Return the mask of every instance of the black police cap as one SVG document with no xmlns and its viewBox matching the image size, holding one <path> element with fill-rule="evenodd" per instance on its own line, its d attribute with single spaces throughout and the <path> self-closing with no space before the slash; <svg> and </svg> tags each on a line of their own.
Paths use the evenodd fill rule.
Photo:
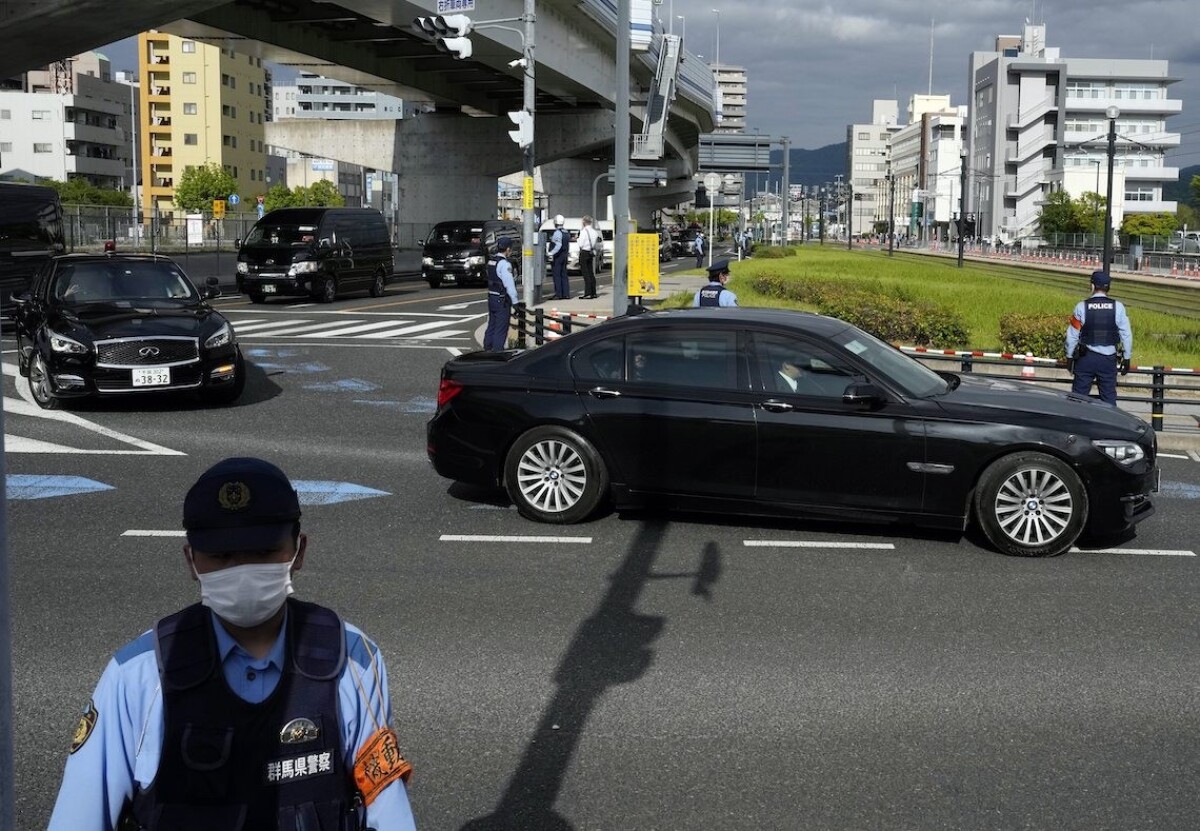
<svg viewBox="0 0 1200 831">
<path fill-rule="evenodd" d="M 183 522 L 189 544 L 200 551 L 217 552 L 261 550 L 274 547 L 291 534 L 291 530 L 301 514 L 298 496 L 288 477 L 275 465 L 257 458 L 235 457 L 218 462 L 202 474 L 185 496 Z"/>
</svg>

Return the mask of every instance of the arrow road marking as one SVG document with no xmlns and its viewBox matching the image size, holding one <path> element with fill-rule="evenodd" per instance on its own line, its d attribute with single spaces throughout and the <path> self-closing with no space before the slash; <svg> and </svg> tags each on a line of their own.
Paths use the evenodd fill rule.
<svg viewBox="0 0 1200 831">
<path fill-rule="evenodd" d="M 323 480 L 293 480 L 293 485 L 298 494 L 300 503 L 304 505 L 325 505 L 391 495 L 387 492 L 352 483 Z"/>
<path fill-rule="evenodd" d="M 469 306 L 487 302 L 486 298 L 478 300 L 465 302 L 438 307 L 437 311 L 460 310 L 467 309 Z"/>
<path fill-rule="evenodd" d="M 113 486 L 79 476 L 10 474 L 6 478 L 6 495 L 9 500 L 31 500 L 95 492 L 114 489 Z"/>
</svg>

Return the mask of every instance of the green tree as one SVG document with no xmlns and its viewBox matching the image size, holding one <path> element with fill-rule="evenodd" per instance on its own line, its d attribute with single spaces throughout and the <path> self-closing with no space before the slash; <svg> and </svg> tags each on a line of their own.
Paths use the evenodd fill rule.
<svg viewBox="0 0 1200 831">
<path fill-rule="evenodd" d="M 1057 190 L 1049 194 L 1044 202 L 1039 219 L 1039 227 L 1043 235 L 1071 233 L 1077 230 L 1074 226 L 1075 222 L 1075 213 L 1072 199 L 1067 191 Z"/>
<path fill-rule="evenodd" d="M 1106 199 L 1095 192 L 1086 192 L 1072 202 L 1074 231 L 1099 235 L 1103 233 L 1103 229 Z"/>
<path fill-rule="evenodd" d="M 1186 228 L 1194 230 L 1200 228 L 1200 211 L 1190 205 L 1184 204 L 1179 204 L 1176 213 L 1176 221 L 1175 228 L 1179 229 Z"/>
<path fill-rule="evenodd" d="M 1200 207 L 1200 175 L 1193 175 L 1190 181 L 1190 188 L 1192 195 L 1192 202 L 1193 206 Z"/>
<path fill-rule="evenodd" d="M 1121 232 L 1124 237 L 1140 237 L 1144 238 L 1155 237 L 1168 238 L 1176 227 L 1176 216 L 1169 213 L 1155 213 L 1153 214 L 1132 214 L 1125 217 L 1121 227 Z"/>
<path fill-rule="evenodd" d="M 132 199 L 130 195 L 123 191 L 97 187 L 86 180 L 81 178 L 74 178 L 64 182 L 50 179 L 45 181 L 46 185 L 56 190 L 62 203 L 73 205 L 105 205 L 119 207 L 132 207 Z"/>
<path fill-rule="evenodd" d="M 175 191 L 175 205 L 186 213 L 198 213 L 211 211 L 213 200 L 227 199 L 229 195 L 237 192 L 237 181 L 218 163 L 210 163 L 202 167 L 188 166 L 183 172 Z"/>
<path fill-rule="evenodd" d="M 336 207 L 344 206 L 345 200 L 338 191 L 334 182 L 322 178 L 307 188 L 306 201 L 302 204 L 313 206 Z"/>
<path fill-rule="evenodd" d="M 294 207 L 295 204 L 292 191 L 288 189 L 286 185 L 280 184 L 275 184 L 266 193 L 264 199 L 264 210 L 268 212 L 282 208 Z"/>
</svg>

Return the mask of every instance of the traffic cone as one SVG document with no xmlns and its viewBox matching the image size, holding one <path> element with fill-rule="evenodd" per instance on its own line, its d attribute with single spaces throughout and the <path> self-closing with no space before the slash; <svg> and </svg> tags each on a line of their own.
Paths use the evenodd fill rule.
<svg viewBox="0 0 1200 831">
<path fill-rule="evenodd" d="M 1173 260 L 1170 274 L 1173 278 L 1179 276 L 1179 271 L 1177 262 Z"/>
<path fill-rule="evenodd" d="M 1033 358 L 1031 352 L 1027 351 L 1024 365 L 1022 369 L 1021 375 L 1023 379 L 1031 379 L 1036 377 Z"/>
</svg>

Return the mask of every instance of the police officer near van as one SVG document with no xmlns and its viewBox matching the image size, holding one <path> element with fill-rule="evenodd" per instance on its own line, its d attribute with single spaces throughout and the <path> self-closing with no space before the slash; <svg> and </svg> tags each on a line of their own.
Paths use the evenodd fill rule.
<svg viewBox="0 0 1200 831">
<path fill-rule="evenodd" d="M 1129 370 L 1133 346 L 1132 332 L 1126 309 L 1122 303 L 1108 296 L 1111 280 L 1109 272 L 1098 270 L 1091 275 L 1091 296 L 1077 304 L 1066 331 L 1066 352 L 1073 375 L 1072 392 L 1087 396 L 1094 380 L 1102 401 L 1116 407 L 1116 386 L 1118 370 L 1124 376 Z M 1123 353 L 1118 355 L 1118 346 Z"/>
<path fill-rule="evenodd" d="M 484 349 L 488 351 L 503 351 L 506 347 L 508 329 L 513 307 L 522 312 L 526 306 L 518 301 L 512 267 L 507 257 L 513 243 L 510 238 L 502 237 L 497 242 L 497 251 L 487 264 L 488 316 L 483 343 Z"/>
<path fill-rule="evenodd" d="M 199 582 L 200 602 L 165 618 L 114 654 L 76 726 L 59 795 L 49 825 L 50 831 L 197 831 L 318 828 L 339 831 L 412 831 L 415 827 L 405 787 L 412 768 L 403 758 L 391 720 L 387 671 L 377 645 L 331 610 L 292 598 L 294 573 L 303 567 L 308 550 L 297 492 L 277 466 L 257 458 L 228 458 L 207 469 L 192 486 L 183 500 L 184 558 L 189 576 Z"/>
<path fill-rule="evenodd" d="M 554 217 L 555 229 L 552 233 L 548 254 L 551 258 L 551 272 L 555 292 L 554 299 L 563 300 L 570 298 L 569 280 L 567 272 L 567 267 L 570 245 L 569 232 L 564 229 L 565 219 L 560 213 Z"/>
<path fill-rule="evenodd" d="M 729 260 L 720 260 L 708 268 L 709 282 L 695 293 L 692 307 L 734 307 L 738 305 L 736 295 L 724 286 L 730 278 Z"/>
</svg>

